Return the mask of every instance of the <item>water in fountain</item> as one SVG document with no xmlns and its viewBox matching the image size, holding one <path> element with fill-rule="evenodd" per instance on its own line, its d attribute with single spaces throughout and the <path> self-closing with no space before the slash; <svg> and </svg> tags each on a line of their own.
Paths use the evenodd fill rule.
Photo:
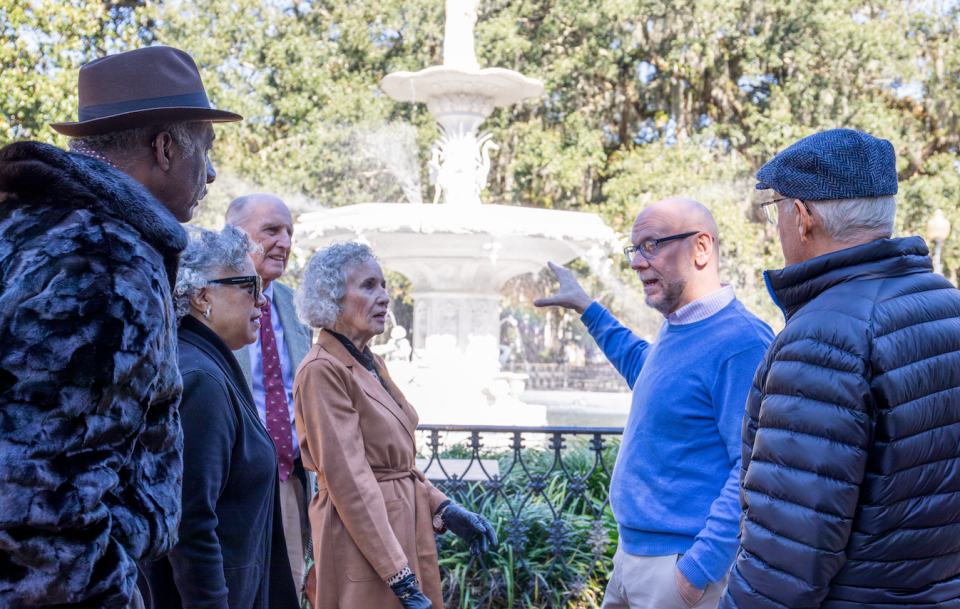
<svg viewBox="0 0 960 609">
<path fill-rule="evenodd" d="M 519 398 L 526 402 L 540 404 L 546 408 L 547 424 L 570 426 L 623 426 L 629 413 L 631 398 L 627 384 L 607 360 L 589 335 L 575 312 L 535 308 L 532 303 L 536 298 L 554 294 L 558 287 L 552 272 L 545 269 L 539 273 L 513 278 L 505 288 L 502 341 L 513 347 L 513 369 L 530 375 L 526 391 Z M 574 264 L 573 270 L 581 284 L 591 297 L 611 308 L 613 313 L 635 332 L 640 333 L 625 309 L 633 308 L 642 314 L 650 309 L 616 275 L 615 261 L 604 264 L 605 256 L 591 261 L 600 264 Z M 603 281 L 599 280 L 603 270 L 609 271 Z"/>
<path fill-rule="evenodd" d="M 419 204 L 423 203 L 416 140 L 416 129 L 410 124 L 399 122 L 392 122 L 375 129 L 359 133 L 358 138 L 366 155 L 376 158 L 386 169 L 402 189 L 404 197 L 408 203 Z"/>
</svg>

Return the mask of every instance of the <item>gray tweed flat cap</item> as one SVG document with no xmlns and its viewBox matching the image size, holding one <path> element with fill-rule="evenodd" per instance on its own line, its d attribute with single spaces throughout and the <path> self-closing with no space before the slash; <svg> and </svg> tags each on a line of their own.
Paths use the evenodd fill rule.
<svg viewBox="0 0 960 609">
<path fill-rule="evenodd" d="M 833 129 L 808 136 L 790 146 L 764 165 L 756 174 L 758 190 L 771 189 L 784 196 L 812 201 L 872 197 L 897 194 L 898 190 L 895 152 L 892 143 L 852 129 Z"/>
</svg>

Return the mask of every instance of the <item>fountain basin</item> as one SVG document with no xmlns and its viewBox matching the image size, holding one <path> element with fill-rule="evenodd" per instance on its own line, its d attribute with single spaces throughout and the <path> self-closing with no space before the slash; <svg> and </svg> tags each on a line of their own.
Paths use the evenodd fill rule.
<svg viewBox="0 0 960 609">
<path fill-rule="evenodd" d="M 387 267 L 405 275 L 413 282 L 416 292 L 447 290 L 478 292 L 498 292 L 506 281 L 517 275 L 539 271 L 549 261 L 562 265 L 580 256 L 605 254 L 618 244 L 613 232 L 596 214 L 498 205 L 464 206 L 366 203 L 303 214 L 298 220 L 297 243 L 299 247 L 314 250 L 336 241 L 358 240 L 369 244 Z"/>
</svg>

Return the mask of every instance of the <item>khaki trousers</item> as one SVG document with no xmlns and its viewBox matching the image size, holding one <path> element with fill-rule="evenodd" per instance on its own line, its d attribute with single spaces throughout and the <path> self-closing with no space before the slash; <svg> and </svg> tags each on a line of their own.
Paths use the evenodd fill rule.
<svg viewBox="0 0 960 609">
<path fill-rule="evenodd" d="M 291 474 L 286 481 L 279 482 L 282 523 L 289 561 L 295 588 L 299 592 L 303 576 L 306 542 L 309 538 L 308 532 L 303 525 L 307 517 L 306 506 L 303 487 L 300 480 L 295 474 Z"/>
<path fill-rule="evenodd" d="M 604 595 L 602 609 L 715 609 L 719 604 L 720 597 L 726 586 L 726 577 L 716 583 L 709 584 L 699 602 L 691 608 L 686 605 L 675 586 L 674 571 L 681 554 L 661 556 L 638 556 L 629 554 L 618 548 L 614 558 L 614 569 Z"/>
</svg>

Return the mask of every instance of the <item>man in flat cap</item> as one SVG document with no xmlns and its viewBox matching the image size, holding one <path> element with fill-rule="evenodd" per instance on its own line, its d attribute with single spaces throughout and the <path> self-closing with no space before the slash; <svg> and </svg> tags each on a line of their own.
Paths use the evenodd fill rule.
<svg viewBox="0 0 960 609">
<path fill-rule="evenodd" d="M 920 237 L 892 239 L 898 185 L 892 144 L 852 129 L 819 132 L 790 146 L 759 170 L 757 188 L 776 191 L 772 201 L 762 204 L 769 220 L 777 225 L 787 268 L 766 273 L 767 289 L 786 317 L 786 326 L 770 346 L 757 372 L 744 419 L 741 482 L 741 549 L 720 606 L 728 608 L 960 607 L 960 293 L 943 277 L 933 273 L 927 247 Z"/>
<path fill-rule="evenodd" d="M 151 47 L 98 59 L 82 67 L 79 76 L 79 121 L 51 126 L 71 138 L 70 152 L 36 142 L 16 142 L 0 150 L 0 393 L 0 607 L 70 606 L 122 608 L 136 598 L 137 560 L 160 557 L 174 544 L 181 511 L 182 436 L 178 411 L 181 389 L 176 357 L 177 339 L 171 296 L 186 235 L 178 222 L 187 222 L 215 175 L 208 156 L 215 136 L 211 123 L 242 120 L 238 115 L 210 108 L 195 62 L 184 52 L 164 47 Z"/>
</svg>

